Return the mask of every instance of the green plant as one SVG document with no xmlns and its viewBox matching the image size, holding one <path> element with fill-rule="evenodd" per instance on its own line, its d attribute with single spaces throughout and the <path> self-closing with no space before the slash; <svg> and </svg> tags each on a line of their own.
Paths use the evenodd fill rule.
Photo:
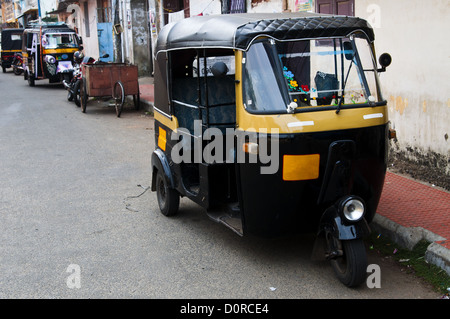
<svg viewBox="0 0 450 319">
<path fill-rule="evenodd" d="M 400 248 L 397 245 L 387 238 L 376 233 L 372 233 L 368 239 L 368 244 L 370 249 L 374 249 L 378 251 L 383 255 L 391 257 L 402 266 L 406 267 L 407 271 L 417 276 L 422 278 L 431 284 L 434 288 L 437 291 L 444 294 L 448 293 L 447 288 L 450 288 L 450 276 L 441 268 L 433 264 L 428 263 L 425 259 L 425 253 L 430 243 L 426 241 L 420 241 L 410 252 L 408 249 Z"/>
</svg>

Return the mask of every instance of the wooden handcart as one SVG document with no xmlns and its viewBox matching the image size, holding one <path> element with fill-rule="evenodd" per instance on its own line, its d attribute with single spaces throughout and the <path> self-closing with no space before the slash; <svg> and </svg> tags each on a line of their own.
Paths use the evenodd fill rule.
<svg viewBox="0 0 450 319">
<path fill-rule="evenodd" d="M 112 97 L 115 101 L 115 108 L 117 117 L 120 117 L 125 100 L 125 96 L 129 95 L 133 95 L 135 109 L 138 110 L 140 105 L 139 87 L 138 78 L 138 69 L 136 65 L 121 63 L 102 63 L 98 64 L 86 64 L 82 65 L 82 84 L 80 87 L 81 112 L 85 113 L 89 97 Z"/>
</svg>

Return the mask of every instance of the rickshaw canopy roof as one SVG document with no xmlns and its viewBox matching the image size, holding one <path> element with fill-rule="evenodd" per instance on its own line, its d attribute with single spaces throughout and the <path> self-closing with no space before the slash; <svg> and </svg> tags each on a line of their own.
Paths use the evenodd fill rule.
<svg viewBox="0 0 450 319">
<path fill-rule="evenodd" d="M 22 41 L 20 40 L 13 40 L 10 35 L 17 34 L 23 34 L 24 29 L 18 28 L 11 28 L 9 29 L 3 29 L 1 33 L 2 33 L 1 44 L 2 50 L 20 49 L 21 47 Z"/>
<path fill-rule="evenodd" d="M 234 49 L 247 50 L 252 41 L 258 36 L 267 36 L 281 41 L 286 40 L 315 38 L 338 37 L 345 36 L 356 30 L 360 30 L 366 33 L 370 41 L 374 41 L 374 31 L 367 21 L 356 17 L 327 15 L 315 13 L 298 13 L 251 13 L 202 16 L 196 16 L 171 23 L 162 28 L 159 34 L 156 51 L 186 48 L 196 48 L 219 47 Z"/>
<path fill-rule="evenodd" d="M 25 31 L 32 31 L 36 32 L 38 31 L 42 31 L 42 33 L 74 33 L 76 32 L 67 25 L 62 23 L 56 23 L 54 24 L 35 24 L 29 25 Z"/>
</svg>

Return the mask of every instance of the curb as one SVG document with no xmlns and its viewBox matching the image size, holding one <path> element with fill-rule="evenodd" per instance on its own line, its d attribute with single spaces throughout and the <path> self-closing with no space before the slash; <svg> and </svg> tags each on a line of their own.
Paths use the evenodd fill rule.
<svg viewBox="0 0 450 319">
<path fill-rule="evenodd" d="M 370 226 L 375 231 L 391 239 L 400 246 L 409 250 L 412 250 L 417 243 L 422 240 L 425 240 L 432 243 L 427 248 L 425 255 L 425 260 L 443 269 L 450 276 L 450 250 L 436 243 L 436 241 L 441 241 L 446 239 L 429 231 L 421 227 L 405 227 L 394 222 L 383 216 L 376 214 Z"/>
</svg>

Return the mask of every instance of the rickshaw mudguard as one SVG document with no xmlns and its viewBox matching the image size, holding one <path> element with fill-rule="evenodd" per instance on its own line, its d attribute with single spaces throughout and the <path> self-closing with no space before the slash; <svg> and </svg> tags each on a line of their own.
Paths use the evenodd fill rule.
<svg viewBox="0 0 450 319">
<path fill-rule="evenodd" d="M 156 172 L 159 171 L 164 172 L 164 176 L 170 188 L 175 188 L 174 180 L 171 171 L 167 157 L 161 149 L 156 149 L 152 154 L 152 180 L 151 189 L 152 191 L 156 191 Z"/>
<path fill-rule="evenodd" d="M 370 228 L 364 217 L 359 221 L 355 223 L 348 223 L 344 222 L 338 212 L 337 208 L 333 205 L 326 210 L 322 216 L 320 221 L 318 233 L 318 237 L 322 236 L 327 232 L 332 234 L 336 238 L 340 240 L 350 240 L 364 237 L 370 233 Z"/>
</svg>

